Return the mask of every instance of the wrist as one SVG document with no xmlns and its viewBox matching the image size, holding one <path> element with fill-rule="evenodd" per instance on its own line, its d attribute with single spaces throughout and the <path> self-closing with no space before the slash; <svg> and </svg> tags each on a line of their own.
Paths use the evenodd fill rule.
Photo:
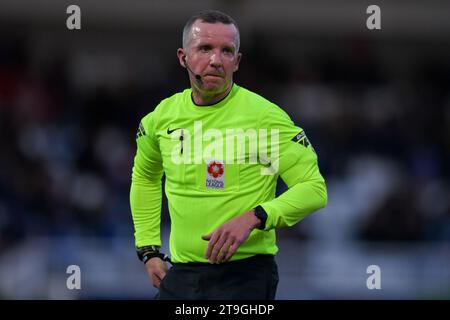
<svg viewBox="0 0 450 320">
<path fill-rule="evenodd" d="M 150 265 L 158 259 L 162 261 L 169 261 L 167 255 L 166 255 L 163 253 L 149 253 L 151 254 L 147 254 L 142 261 L 146 267 Z"/>
<path fill-rule="evenodd" d="M 138 247 L 137 249 L 137 253 L 139 260 L 140 260 L 145 264 L 143 265 L 147 265 L 147 262 L 154 258 L 158 258 L 162 260 L 167 262 L 172 263 L 170 259 L 166 254 L 159 252 L 160 247 L 159 246 L 155 246 L 151 246 Z"/>
<path fill-rule="evenodd" d="M 259 227 L 261 225 L 261 221 L 255 214 L 255 209 L 251 209 L 247 214 L 249 221 L 250 225 L 250 229 L 252 230 Z"/>
<path fill-rule="evenodd" d="M 266 223 L 268 216 L 266 212 L 262 206 L 258 205 L 257 207 L 253 209 L 254 213 L 254 216 L 258 219 L 259 223 L 257 227 L 257 228 L 261 230 L 265 230 L 266 226 Z"/>
<path fill-rule="evenodd" d="M 157 256 L 161 253 L 159 253 L 160 246 L 150 245 L 149 246 L 137 247 L 136 250 L 137 255 L 140 261 L 141 261 L 145 264 L 150 258 Z"/>
</svg>

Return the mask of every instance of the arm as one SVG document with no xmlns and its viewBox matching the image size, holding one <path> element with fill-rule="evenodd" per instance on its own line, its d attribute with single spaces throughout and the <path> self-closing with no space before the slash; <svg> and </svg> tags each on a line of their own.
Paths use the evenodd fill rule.
<svg viewBox="0 0 450 320">
<path fill-rule="evenodd" d="M 288 187 L 288 190 L 275 199 L 260 204 L 267 213 L 267 219 L 264 230 L 293 226 L 310 214 L 323 207 L 327 204 L 327 192 L 325 182 L 319 170 L 317 154 L 315 152 L 304 132 L 301 128 L 295 126 L 287 114 L 279 108 L 271 108 L 268 115 L 263 119 L 268 119 L 280 130 L 279 145 L 279 154 L 277 165 L 278 170 L 281 177 Z"/>
<path fill-rule="evenodd" d="M 317 156 L 311 152 L 306 154 L 292 167 L 281 174 L 281 177 L 288 187 L 288 190 L 273 200 L 260 204 L 267 213 L 267 220 L 264 230 L 269 230 L 275 228 L 290 227 L 297 223 L 310 214 L 323 207 L 327 204 L 327 194 L 325 182 L 319 171 L 317 163 Z"/>
<path fill-rule="evenodd" d="M 260 227 L 266 230 L 294 225 L 310 214 L 326 205 L 327 201 L 327 194 L 325 182 L 318 169 L 317 155 L 304 134 L 300 134 L 304 130 L 295 126 L 287 114 L 279 108 L 275 106 L 262 115 L 261 128 L 275 128 L 279 130 L 279 157 L 271 157 L 270 161 L 288 187 L 287 191 L 275 199 L 260 204 L 267 214 L 265 223 L 254 216 L 255 208 L 227 222 L 210 234 L 202 237 L 209 242 L 206 255 L 211 263 L 215 263 L 228 260 L 237 250 L 239 246 L 247 239 L 253 229 Z M 222 247 L 229 249 L 225 255 Z"/>
<path fill-rule="evenodd" d="M 162 184 L 161 180 L 163 172 L 162 165 L 162 161 L 158 145 L 154 133 L 154 114 L 150 113 L 149 115 L 143 118 L 140 124 L 136 140 L 137 144 L 137 148 L 132 175 L 132 179 L 130 193 L 130 204 L 135 233 L 135 244 L 137 248 L 152 245 L 161 246 L 160 231 L 162 191 Z M 155 287 L 159 287 L 160 280 L 163 278 L 167 270 L 167 264 L 158 258 L 152 258 L 146 262 L 146 269 Z"/>
</svg>

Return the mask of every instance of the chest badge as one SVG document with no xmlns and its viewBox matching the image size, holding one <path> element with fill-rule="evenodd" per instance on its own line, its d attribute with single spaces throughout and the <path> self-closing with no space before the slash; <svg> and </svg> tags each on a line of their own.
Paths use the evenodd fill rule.
<svg viewBox="0 0 450 320">
<path fill-rule="evenodd" d="M 206 169 L 206 188 L 209 189 L 224 189 L 225 166 L 223 161 L 216 160 L 212 160 L 208 162 Z"/>
</svg>

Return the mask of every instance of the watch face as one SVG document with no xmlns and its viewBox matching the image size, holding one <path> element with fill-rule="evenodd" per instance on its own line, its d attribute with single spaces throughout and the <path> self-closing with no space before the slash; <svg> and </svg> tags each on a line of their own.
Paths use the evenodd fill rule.
<svg viewBox="0 0 450 320">
<path fill-rule="evenodd" d="M 267 218 L 267 214 L 264 210 L 264 209 L 258 206 L 255 211 L 256 215 L 261 219 L 265 219 Z"/>
<path fill-rule="evenodd" d="M 261 222 L 260 226 L 257 228 L 261 230 L 265 229 L 265 226 L 267 218 L 267 214 L 264 209 L 260 206 L 259 206 L 255 208 L 255 215 Z"/>
</svg>

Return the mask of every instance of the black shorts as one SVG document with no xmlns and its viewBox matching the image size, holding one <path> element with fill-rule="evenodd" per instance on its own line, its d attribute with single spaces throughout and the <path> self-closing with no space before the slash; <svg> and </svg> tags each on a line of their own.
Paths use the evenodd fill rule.
<svg viewBox="0 0 450 320">
<path fill-rule="evenodd" d="M 247 300 L 274 300 L 279 279 L 278 274 L 277 265 L 273 255 L 257 255 L 241 260 L 228 262 L 221 264 L 197 263 L 175 263 L 162 280 L 160 285 L 159 292 L 155 298 L 162 300 L 168 299 L 201 300 L 211 299 L 216 300 L 228 300 L 232 299 Z"/>
</svg>

